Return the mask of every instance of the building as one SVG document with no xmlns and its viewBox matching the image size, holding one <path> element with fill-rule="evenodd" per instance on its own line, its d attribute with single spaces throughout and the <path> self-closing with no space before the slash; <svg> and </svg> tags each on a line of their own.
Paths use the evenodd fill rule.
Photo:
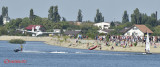
<svg viewBox="0 0 160 67">
<path fill-rule="evenodd" d="M 127 29 L 125 29 L 124 34 L 126 36 L 145 36 L 146 34 L 147 33 L 152 34 L 153 33 L 149 28 L 144 25 L 135 25 Z"/>
<path fill-rule="evenodd" d="M 67 31 L 64 29 L 63 28 L 61 32 L 61 29 L 53 29 L 53 32 L 60 34 L 63 30 L 63 32 Z"/>
<path fill-rule="evenodd" d="M 82 22 L 75 22 L 75 25 L 81 25 Z"/>
<path fill-rule="evenodd" d="M 109 29 L 110 25 L 110 23 L 106 22 L 102 22 L 98 23 L 95 23 L 94 25 L 99 27 L 101 30 L 105 29 Z"/>
<path fill-rule="evenodd" d="M 6 17 L 3 17 L 3 24 L 5 24 L 9 22 L 10 22 L 10 18 L 8 16 L 4 16 Z"/>
</svg>

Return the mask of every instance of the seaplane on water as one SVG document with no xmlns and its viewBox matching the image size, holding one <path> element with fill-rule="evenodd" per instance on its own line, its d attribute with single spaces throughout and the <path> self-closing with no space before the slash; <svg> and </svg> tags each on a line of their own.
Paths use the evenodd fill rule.
<svg viewBox="0 0 160 67">
<path fill-rule="evenodd" d="M 28 28 L 30 29 L 31 27 L 31 31 L 25 30 L 22 31 L 24 32 L 31 33 L 33 37 L 34 36 L 37 36 L 45 34 L 58 34 L 60 32 L 44 32 L 41 30 L 40 30 L 42 26 L 43 25 L 31 25 L 25 28 L 29 29 Z"/>
</svg>

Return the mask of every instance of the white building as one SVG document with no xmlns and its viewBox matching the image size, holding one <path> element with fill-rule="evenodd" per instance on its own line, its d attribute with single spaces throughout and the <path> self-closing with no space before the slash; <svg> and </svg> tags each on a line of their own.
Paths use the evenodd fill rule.
<svg viewBox="0 0 160 67">
<path fill-rule="evenodd" d="M 99 22 L 101 23 L 96 23 L 93 25 L 100 27 L 101 30 L 106 29 L 108 29 L 110 27 L 110 23 L 106 22 Z"/>
<path fill-rule="evenodd" d="M 3 24 L 5 24 L 9 22 L 10 22 L 10 18 L 8 16 L 4 16 L 6 17 L 3 17 Z"/>
<path fill-rule="evenodd" d="M 131 35 L 138 36 L 145 36 L 148 31 L 149 34 L 153 33 L 149 28 L 144 25 L 134 25 L 134 26 L 127 30 L 124 34 L 126 36 L 133 36 Z"/>
</svg>

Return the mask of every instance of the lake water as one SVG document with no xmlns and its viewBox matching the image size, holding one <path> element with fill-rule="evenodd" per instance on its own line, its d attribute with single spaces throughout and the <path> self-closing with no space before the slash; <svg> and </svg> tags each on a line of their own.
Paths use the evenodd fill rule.
<svg viewBox="0 0 160 67">
<path fill-rule="evenodd" d="M 24 51 L 22 52 L 14 52 L 13 50 L 21 46 L 17 44 L 11 44 L 7 42 L 9 41 L 0 41 L 0 67 L 159 67 L 160 65 L 160 54 L 144 55 L 141 53 L 120 52 L 102 51 L 91 50 L 75 49 L 61 47 L 48 45 L 42 42 L 25 42 L 27 43 L 22 45 L 24 45 Z M 25 60 L 28 62 L 24 63 L 11 63 L 5 64 L 4 61 L 5 59 L 14 60 Z"/>
</svg>

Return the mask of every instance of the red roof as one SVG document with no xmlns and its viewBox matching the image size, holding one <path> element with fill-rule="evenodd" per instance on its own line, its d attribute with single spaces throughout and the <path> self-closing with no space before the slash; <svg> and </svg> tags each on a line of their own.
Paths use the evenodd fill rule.
<svg viewBox="0 0 160 67">
<path fill-rule="evenodd" d="M 24 29 L 31 30 L 32 30 L 32 27 L 34 27 L 34 30 L 36 26 L 44 27 L 41 25 L 29 25 L 29 26 Z"/>
<path fill-rule="evenodd" d="M 135 25 L 136 27 L 140 29 L 143 33 L 148 33 L 146 32 L 150 33 L 153 33 L 149 28 L 144 25 Z"/>
</svg>

